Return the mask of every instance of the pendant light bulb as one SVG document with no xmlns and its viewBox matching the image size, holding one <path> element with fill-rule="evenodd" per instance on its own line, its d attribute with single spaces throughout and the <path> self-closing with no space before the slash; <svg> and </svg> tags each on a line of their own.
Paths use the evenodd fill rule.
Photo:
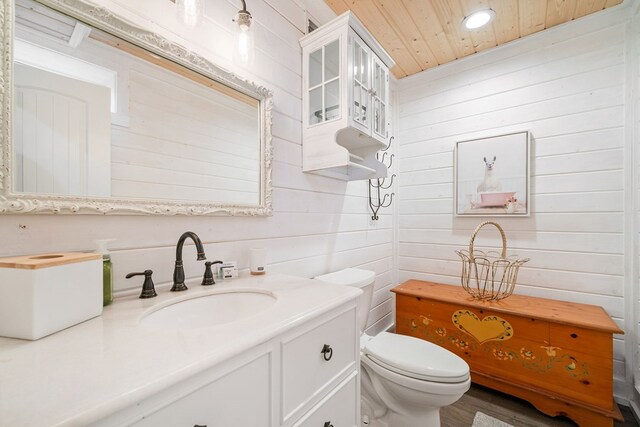
<svg viewBox="0 0 640 427">
<path fill-rule="evenodd" d="M 179 19 L 186 25 L 191 27 L 195 27 L 199 25 L 203 11 L 203 0 L 176 0 L 177 14 Z"/>
<path fill-rule="evenodd" d="M 235 44 L 236 48 L 234 54 L 235 60 L 245 65 L 252 65 L 254 58 L 254 32 L 251 28 L 252 24 L 252 16 L 246 9 L 246 4 L 243 0 L 243 9 L 239 11 L 234 20 L 237 25 L 235 32 Z"/>
</svg>

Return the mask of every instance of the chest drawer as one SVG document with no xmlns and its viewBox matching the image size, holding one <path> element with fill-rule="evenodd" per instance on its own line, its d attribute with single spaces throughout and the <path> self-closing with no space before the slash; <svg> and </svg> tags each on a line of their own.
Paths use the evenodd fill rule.
<svg viewBox="0 0 640 427">
<path fill-rule="evenodd" d="M 351 372 L 357 370 L 356 359 L 357 339 L 356 330 L 357 320 L 355 307 L 301 334 L 283 342 L 282 347 L 282 415 L 284 423 L 295 418 L 299 414 L 322 398 L 328 389 Z"/>
</svg>

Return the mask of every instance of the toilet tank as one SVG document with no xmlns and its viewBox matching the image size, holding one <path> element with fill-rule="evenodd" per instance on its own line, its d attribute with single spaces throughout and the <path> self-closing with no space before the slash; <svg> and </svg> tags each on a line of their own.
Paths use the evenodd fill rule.
<svg viewBox="0 0 640 427">
<path fill-rule="evenodd" d="M 352 286 L 360 288 L 363 292 L 358 301 L 358 310 L 360 333 L 364 332 L 367 322 L 368 315 L 371 307 L 375 281 L 375 272 L 367 270 L 352 268 L 348 268 L 339 271 L 315 277 L 315 279 L 326 283 L 348 286 Z"/>
</svg>

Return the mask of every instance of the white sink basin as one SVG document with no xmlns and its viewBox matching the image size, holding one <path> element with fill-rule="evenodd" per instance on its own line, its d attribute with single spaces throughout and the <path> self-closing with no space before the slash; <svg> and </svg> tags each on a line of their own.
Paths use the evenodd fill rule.
<svg viewBox="0 0 640 427">
<path fill-rule="evenodd" d="M 248 318 L 268 308 L 275 303 L 277 299 L 271 292 L 255 290 L 235 290 L 203 295 L 180 301 L 156 308 L 145 314 L 140 321 L 141 325 L 162 329 L 194 329 L 203 328 L 225 324 Z"/>
</svg>

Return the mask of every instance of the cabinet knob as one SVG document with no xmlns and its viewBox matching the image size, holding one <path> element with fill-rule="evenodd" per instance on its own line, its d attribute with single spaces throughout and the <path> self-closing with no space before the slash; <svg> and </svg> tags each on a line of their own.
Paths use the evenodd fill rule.
<svg viewBox="0 0 640 427">
<path fill-rule="evenodd" d="M 207 425 L 201 425 L 195 424 L 194 427 L 207 427 Z"/>
<path fill-rule="evenodd" d="M 330 421 L 326 421 L 323 426 L 324 427 L 333 427 L 333 425 Z"/>
<path fill-rule="evenodd" d="M 321 352 L 323 355 L 324 360 L 327 361 L 331 360 L 333 353 L 333 351 L 330 345 L 326 344 L 325 343 L 321 351 Z M 326 427 L 326 423 L 325 426 Z"/>
</svg>

